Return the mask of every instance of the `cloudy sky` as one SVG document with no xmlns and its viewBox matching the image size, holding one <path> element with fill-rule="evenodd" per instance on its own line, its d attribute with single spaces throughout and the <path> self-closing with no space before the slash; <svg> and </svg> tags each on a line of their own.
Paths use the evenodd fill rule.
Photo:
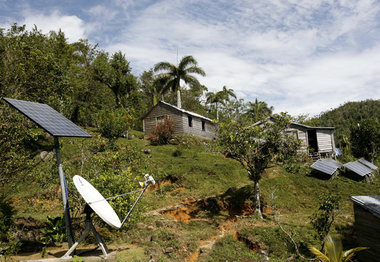
<svg viewBox="0 0 380 262">
<path fill-rule="evenodd" d="M 276 112 L 285 111 L 293 115 L 304 114 L 315 115 L 348 102 L 369 99 L 380 99 L 380 1 L 364 0 L 240 0 L 223 0 L 219 1 L 205 0 L 129 0 L 91 1 L 71 0 L 67 1 L 43 0 L 0 0 L 0 27 L 7 28 L 15 22 L 26 25 L 31 28 L 35 25 L 44 33 L 61 28 L 71 43 L 83 38 L 111 53 L 121 50 L 130 62 L 134 73 L 138 75 L 160 61 L 177 62 L 177 56 L 193 55 L 208 75 L 198 79 L 212 91 L 219 91 L 224 85 L 235 90 L 239 98 L 249 101 L 260 100 L 274 107 Z"/>
</svg>

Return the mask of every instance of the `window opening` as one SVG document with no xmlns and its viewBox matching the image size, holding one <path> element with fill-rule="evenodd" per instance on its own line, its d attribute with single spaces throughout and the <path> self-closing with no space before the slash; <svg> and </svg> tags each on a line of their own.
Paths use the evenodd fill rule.
<svg viewBox="0 0 380 262">
<path fill-rule="evenodd" d="M 188 126 L 191 127 L 192 127 L 192 117 L 190 116 L 188 116 Z"/>
</svg>

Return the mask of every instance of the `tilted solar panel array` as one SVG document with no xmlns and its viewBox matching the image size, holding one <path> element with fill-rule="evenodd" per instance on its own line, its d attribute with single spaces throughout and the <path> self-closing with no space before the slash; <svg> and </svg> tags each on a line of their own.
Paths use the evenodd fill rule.
<svg viewBox="0 0 380 262">
<path fill-rule="evenodd" d="M 312 168 L 327 174 L 332 175 L 336 172 L 336 170 L 343 166 L 341 163 L 332 159 L 320 159 L 315 162 L 315 163 L 311 165 L 311 169 Z"/>
<path fill-rule="evenodd" d="M 92 136 L 84 131 L 79 127 L 52 108 L 45 104 L 13 99 L 7 98 L 2 98 L 7 102 L 18 110 L 46 131 L 51 135 L 57 137 L 86 137 L 88 138 Z"/>
<path fill-rule="evenodd" d="M 364 165 L 358 161 L 353 161 L 355 162 L 349 162 L 345 164 L 344 163 L 344 168 L 345 167 L 358 174 L 359 175 L 364 177 L 365 176 L 371 173 L 372 173 L 373 169 L 371 169 L 368 167 Z"/>
<path fill-rule="evenodd" d="M 361 162 L 359 163 L 363 164 L 369 168 L 373 170 L 377 170 L 378 168 L 377 166 L 372 163 L 368 161 L 363 158 L 360 159 L 356 161 Z"/>
</svg>

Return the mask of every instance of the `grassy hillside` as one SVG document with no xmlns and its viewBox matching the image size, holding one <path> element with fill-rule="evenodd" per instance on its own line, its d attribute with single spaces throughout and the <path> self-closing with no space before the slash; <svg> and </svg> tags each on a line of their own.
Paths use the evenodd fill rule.
<svg viewBox="0 0 380 262">
<path fill-rule="evenodd" d="M 84 202 L 78 195 L 72 184 L 72 177 L 77 174 L 88 176 L 97 168 L 93 158 L 102 154 L 113 156 L 119 154 L 120 150 L 134 149 L 122 155 L 134 154 L 136 160 L 134 177 L 130 178 L 137 188 L 137 182 L 147 171 L 158 180 L 158 185 L 147 192 L 139 204 L 140 209 L 132 221 L 121 230 L 112 229 L 97 221 L 101 234 L 109 245 L 110 249 L 117 250 L 117 261 L 148 261 L 151 257 L 156 261 L 262 261 L 266 253 L 272 261 L 283 261 L 292 256 L 297 260 L 294 248 L 290 240 L 277 224 L 278 220 L 293 237 L 304 256 L 312 256 L 307 249 L 308 245 L 319 245 L 310 222 L 310 217 L 318 208 L 320 195 L 331 193 L 341 196 L 341 207 L 332 231 L 343 236 L 345 249 L 355 246 L 355 237 L 352 233 L 353 211 L 352 204 L 348 197 L 352 195 L 367 195 L 379 194 L 380 182 L 378 176 L 373 184 L 367 184 L 362 181 L 354 181 L 343 173 L 334 179 L 327 180 L 308 168 L 309 163 L 305 163 L 302 172 L 296 174 L 288 173 L 281 167 L 270 167 L 261 181 L 264 221 L 252 216 L 253 206 L 252 200 L 253 186 L 246 173 L 237 162 L 219 153 L 209 141 L 202 141 L 187 137 L 178 137 L 176 145 L 150 146 L 148 141 L 137 138 L 129 140 L 120 137 L 113 146 L 93 132 L 94 139 L 78 139 L 66 138 L 61 140 L 63 165 L 68 183 L 74 225 L 77 237 L 82 233 L 80 222 L 84 219 L 80 212 Z M 55 158 L 43 162 L 36 154 L 34 169 L 18 175 L 19 179 L 1 185 L 0 191 L 5 193 L 15 209 L 15 217 L 24 217 L 24 231 L 35 232 L 35 241 L 32 248 L 36 258 L 42 254 L 41 233 L 31 227 L 44 227 L 47 215 L 58 216 L 62 211 Z M 48 247 L 51 256 L 59 256 L 66 248 L 65 244 L 58 250 Z M 140 151 L 149 149 L 151 153 L 145 154 Z M 86 243 L 93 243 L 93 239 L 89 238 Z M 27 251 L 26 246 L 19 253 Z M 118 216 L 123 217 L 126 211 Z M 29 227 L 25 221 L 30 221 Z"/>
</svg>

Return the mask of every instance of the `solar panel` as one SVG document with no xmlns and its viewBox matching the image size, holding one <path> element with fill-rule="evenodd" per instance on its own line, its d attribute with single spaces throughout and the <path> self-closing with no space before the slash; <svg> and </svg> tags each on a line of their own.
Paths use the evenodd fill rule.
<svg viewBox="0 0 380 262">
<path fill-rule="evenodd" d="M 51 135 L 57 137 L 86 137 L 88 138 L 92 136 L 84 131 L 79 127 L 52 108 L 45 104 L 13 99 L 7 98 L 2 98 L 7 102 L 18 110 L 46 131 Z"/>
<path fill-rule="evenodd" d="M 311 165 L 311 168 L 315 169 L 324 173 L 331 175 L 333 175 L 337 169 L 343 166 L 341 163 L 332 159 L 320 159 L 315 162 L 315 163 Z"/>
<path fill-rule="evenodd" d="M 373 170 L 364 165 L 357 161 L 353 161 L 355 162 L 349 162 L 343 165 L 345 167 L 358 174 L 359 175 L 364 177 L 365 176 L 371 173 L 372 173 Z"/>
<path fill-rule="evenodd" d="M 363 158 L 362 158 L 358 160 L 360 163 L 364 165 L 373 170 L 377 170 L 378 168 L 377 166 L 372 163 L 368 161 Z"/>
</svg>

